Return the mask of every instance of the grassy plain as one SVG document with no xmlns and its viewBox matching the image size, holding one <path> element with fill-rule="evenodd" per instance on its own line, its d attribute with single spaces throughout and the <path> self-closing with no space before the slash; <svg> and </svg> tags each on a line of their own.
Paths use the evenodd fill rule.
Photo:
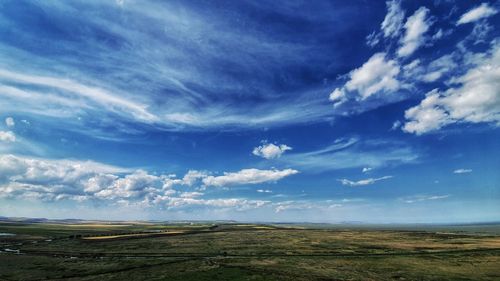
<svg viewBox="0 0 500 281">
<path fill-rule="evenodd" d="M 4 222 L 0 225 L 0 233 L 16 234 L 0 236 L 0 280 L 243 280 L 500 280 L 500 229 L 499 225 L 469 226 L 388 226 L 316 225 L 279 225 L 218 223 L 178 224 L 125 222 L 121 223 L 46 223 Z"/>
</svg>

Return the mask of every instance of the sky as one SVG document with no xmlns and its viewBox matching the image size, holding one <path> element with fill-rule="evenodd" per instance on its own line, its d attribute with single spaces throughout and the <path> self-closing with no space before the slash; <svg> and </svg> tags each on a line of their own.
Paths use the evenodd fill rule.
<svg viewBox="0 0 500 281">
<path fill-rule="evenodd" d="M 204 1 L 200 0 L 176 1 L 33 1 L 0 1 L 0 216 L 12 216 L 117 220 L 224 220 L 286 222 L 448 223 L 498 221 L 500 214 L 500 1 Z"/>
</svg>

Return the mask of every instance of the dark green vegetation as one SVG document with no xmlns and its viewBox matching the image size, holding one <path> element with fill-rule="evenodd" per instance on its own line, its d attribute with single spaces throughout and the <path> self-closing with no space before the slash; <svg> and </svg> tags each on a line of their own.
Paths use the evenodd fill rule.
<svg viewBox="0 0 500 281">
<path fill-rule="evenodd" d="M 287 225 L 217 224 L 204 223 L 188 224 L 79 222 L 75 223 L 32 223 L 11 221 L 0 223 L 0 257 L 0 280 L 500 280 L 500 236 L 495 225 L 473 227 L 465 226 L 420 229 L 391 227 L 386 229 L 365 226 Z"/>
</svg>

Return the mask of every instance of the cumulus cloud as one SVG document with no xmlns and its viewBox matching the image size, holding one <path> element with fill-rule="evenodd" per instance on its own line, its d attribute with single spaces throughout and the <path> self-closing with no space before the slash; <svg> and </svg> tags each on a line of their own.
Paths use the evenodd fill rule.
<svg viewBox="0 0 500 281">
<path fill-rule="evenodd" d="M 192 198 L 199 197 L 204 195 L 204 193 L 200 192 L 196 192 L 196 191 L 194 192 L 184 192 L 180 194 L 180 197 L 185 198 Z"/>
<path fill-rule="evenodd" d="M 190 186 L 191 186 L 197 182 L 198 180 L 203 178 L 207 176 L 207 172 L 202 171 L 190 170 L 186 173 L 182 179 L 182 184 L 184 184 Z"/>
<path fill-rule="evenodd" d="M 461 168 L 463 169 L 458 169 L 453 171 L 453 173 L 458 174 L 471 173 L 472 171 L 472 169 L 465 169 Z"/>
<path fill-rule="evenodd" d="M 425 43 L 425 38 L 424 34 L 429 30 L 429 28 L 432 24 L 428 17 L 429 9 L 424 7 L 420 7 L 413 15 L 408 18 L 404 26 L 405 28 L 405 34 L 401 41 L 401 45 L 397 52 L 399 57 L 404 57 L 408 56 L 412 54 L 421 46 Z"/>
<path fill-rule="evenodd" d="M 6 126 L 10 127 L 14 127 L 15 126 L 15 122 L 13 118 L 11 117 L 7 117 L 5 120 L 5 122 Z"/>
<path fill-rule="evenodd" d="M 138 170 L 123 177 L 117 178 L 109 185 L 101 186 L 101 190 L 95 193 L 95 197 L 106 199 L 131 198 L 142 198 L 148 195 L 152 195 L 160 192 L 163 188 L 168 186 L 169 177 L 152 175 L 142 170 Z"/>
<path fill-rule="evenodd" d="M 215 186 L 217 187 L 234 185 L 255 184 L 266 182 L 274 182 L 288 176 L 293 175 L 298 173 L 298 171 L 293 169 L 289 169 L 279 170 L 275 169 L 269 170 L 263 170 L 257 169 L 251 168 L 253 169 L 243 169 L 237 172 L 225 173 L 221 176 L 208 176 L 203 178 L 202 182 L 207 186 Z"/>
<path fill-rule="evenodd" d="M 366 62 L 359 68 L 354 70 L 349 73 L 349 80 L 342 88 L 337 88 L 330 94 L 329 99 L 334 102 L 335 105 L 339 105 L 348 100 L 349 96 L 353 96 L 357 100 L 364 100 L 377 93 L 392 93 L 400 88 L 400 83 L 397 79 L 397 76 L 400 72 L 399 64 L 394 60 L 387 59 L 385 53 L 376 53 Z"/>
<path fill-rule="evenodd" d="M 11 131 L 0 131 L 0 141 L 9 142 L 14 142 L 16 141 L 16 137 L 14 133 Z"/>
<path fill-rule="evenodd" d="M 383 32 L 384 37 L 395 37 L 399 36 L 403 23 L 405 16 L 405 12 L 401 8 L 401 4 L 399 0 L 386 1 L 388 11 L 381 25 L 381 29 Z"/>
<path fill-rule="evenodd" d="M 126 169 L 119 168 L 90 161 L 55 160 L 26 158 L 12 155 L 1 155 L 0 160 L 0 197 L 35 197 L 48 200 L 56 200 L 64 198 L 72 199 L 90 197 L 105 188 L 104 184 L 111 184 L 120 177 L 109 174 L 128 172 Z"/>
<path fill-rule="evenodd" d="M 489 6 L 489 4 L 487 3 L 482 3 L 482 4 L 470 10 L 461 16 L 459 20 L 457 21 L 457 25 L 459 25 L 474 22 L 479 20 L 485 18 L 495 15 L 499 11 L 493 7 Z"/>
<path fill-rule="evenodd" d="M 453 122 L 450 118 L 446 108 L 441 105 L 443 99 L 438 90 L 433 90 L 427 94 L 425 99 L 420 102 L 420 104 L 405 111 L 405 118 L 409 121 L 403 126 L 403 130 L 410 133 L 414 133 L 418 135 L 431 131 L 436 130 L 444 126 Z"/>
<path fill-rule="evenodd" d="M 394 176 L 382 176 L 384 177 L 376 178 L 370 178 L 357 181 L 354 181 L 346 179 L 339 179 L 338 182 L 339 180 L 342 184 L 343 185 L 352 186 L 352 187 L 356 186 L 360 186 L 369 185 L 376 183 L 378 181 L 389 179 L 393 177 Z"/>
<path fill-rule="evenodd" d="M 258 183 L 278 180 L 297 171 L 293 170 L 263 170 L 249 169 L 234 173 L 227 173 L 219 177 L 207 176 L 207 172 L 189 171 L 182 178 L 178 178 L 174 175 L 154 175 L 142 170 L 130 170 L 89 161 L 37 159 L 28 158 L 11 155 L 1 155 L 0 160 L 0 197 L 31 199 L 48 201 L 69 200 L 77 201 L 98 200 L 124 205 L 135 205 L 143 207 L 180 208 L 192 206 L 220 208 L 232 208 L 236 210 L 244 210 L 263 207 L 270 202 L 261 200 L 251 200 L 240 198 L 227 198 L 209 199 L 199 198 L 205 194 L 195 191 L 179 192 L 171 188 L 177 185 L 191 186 L 202 179 L 209 185 L 219 186 L 252 183 Z"/>
<path fill-rule="evenodd" d="M 418 135 L 439 129 L 449 124 L 466 122 L 471 123 L 490 122 L 496 125 L 500 124 L 500 44 L 495 44 L 488 54 L 483 54 L 479 56 L 474 65 L 464 75 L 451 79 L 450 83 L 455 86 L 443 92 L 436 89 L 428 93 L 425 98 L 420 104 L 407 110 L 404 115 L 407 121 L 403 127 L 404 131 Z"/>
<path fill-rule="evenodd" d="M 142 170 L 131 170 L 89 161 L 38 159 L 22 157 L 13 155 L 0 155 L 0 197 L 32 199 L 48 201 L 66 200 L 83 201 L 87 200 L 102 201 L 125 204 L 139 204 L 143 206 L 157 206 L 172 207 L 189 205 L 218 206 L 237 206 L 239 208 L 259 207 L 266 202 L 241 199 L 208 199 L 198 198 L 205 194 L 197 191 L 189 191 L 179 192 L 173 189 L 174 186 L 190 186 L 200 181 L 207 186 L 220 186 L 257 183 L 275 181 L 298 172 L 294 170 L 268 170 L 246 169 L 233 173 L 226 173 L 222 176 L 208 176 L 206 172 L 190 171 L 182 178 L 178 178 L 174 175 L 155 175 Z"/>
<path fill-rule="evenodd" d="M 271 143 L 269 144 L 264 144 L 260 146 L 254 148 L 252 152 L 254 155 L 262 157 L 266 159 L 268 159 L 279 158 L 284 152 L 288 150 L 292 150 L 292 147 L 282 144 L 276 145 Z"/>
</svg>

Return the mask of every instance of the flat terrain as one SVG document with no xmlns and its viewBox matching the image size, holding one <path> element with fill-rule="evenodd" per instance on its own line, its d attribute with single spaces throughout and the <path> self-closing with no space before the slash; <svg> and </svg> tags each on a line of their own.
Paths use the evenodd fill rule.
<svg viewBox="0 0 500 281">
<path fill-rule="evenodd" d="M 225 223 L 170 224 L 158 223 L 109 223 L 97 222 L 87 223 L 13 222 L 0 222 L 0 280 L 500 280 L 500 237 L 498 225 L 470 226 L 393 226 L 389 227 L 371 226 L 293 225 L 264 225 Z"/>
</svg>

